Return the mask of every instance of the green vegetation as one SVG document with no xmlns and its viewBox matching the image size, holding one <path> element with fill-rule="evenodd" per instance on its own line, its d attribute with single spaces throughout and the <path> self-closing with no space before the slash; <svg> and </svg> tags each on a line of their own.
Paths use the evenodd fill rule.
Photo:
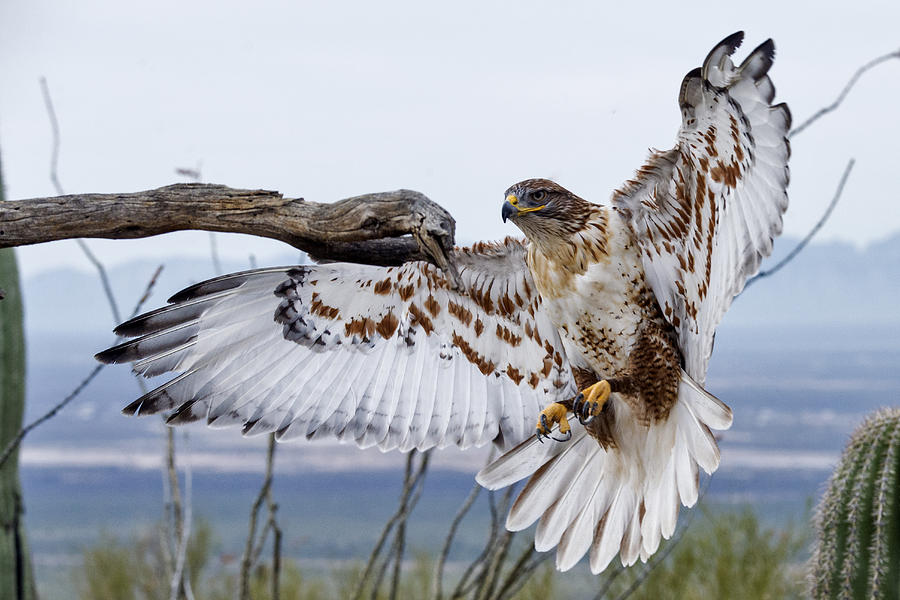
<svg viewBox="0 0 900 600">
<path fill-rule="evenodd" d="M 750 509 L 740 512 L 723 512 L 699 516 L 668 557 L 646 575 L 641 564 L 618 575 L 611 581 L 605 598 L 618 598 L 640 579 L 640 583 L 629 597 L 635 600 L 654 600 L 704 598 L 727 598 L 737 600 L 789 599 L 802 597 L 804 574 L 800 558 L 807 538 L 793 527 L 778 531 L 763 527 Z M 85 551 L 83 567 L 74 574 L 80 600 L 116 598 L 127 600 L 152 600 L 168 598 L 170 577 L 165 571 L 159 531 L 154 530 L 127 542 L 108 537 Z M 195 525 L 187 559 L 194 596 L 198 600 L 223 600 L 235 598 L 238 584 L 238 562 L 233 556 L 223 555 L 209 526 L 201 522 Z M 362 571 L 361 563 L 338 566 L 325 571 L 299 566 L 296 561 L 282 559 L 280 597 L 285 600 L 314 600 L 351 597 Z M 598 577 L 587 575 L 581 566 L 566 574 L 555 573 L 549 560 L 513 598 L 517 600 L 544 600 L 555 597 L 591 597 L 605 585 L 614 567 Z M 434 567 L 433 556 L 420 552 L 407 564 L 397 594 L 397 598 L 424 598 L 431 589 Z M 255 599 L 270 598 L 271 566 L 264 563 L 253 571 L 251 581 L 251 597 Z M 385 585 L 376 598 L 389 598 Z M 371 598 L 371 589 L 366 589 L 362 597 Z"/>
<path fill-rule="evenodd" d="M 900 597 L 900 496 L 897 491 L 900 468 L 900 408 L 887 408 L 874 413 L 854 432 L 831 478 L 818 510 L 816 547 L 811 562 L 811 596 L 816 599 L 839 598 L 867 599 Z"/>
<path fill-rule="evenodd" d="M 801 558 L 808 541 L 806 535 L 792 525 L 778 531 L 763 527 L 755 513 L 746 508 L 743 512 L 722 512 L 712 515 L 707 514 L 689 528 L 672 553 L 652 571 L 630 597 L 634 600 L 683 600 L 713 598 L 727 598 L 731 600 L 786 600 L 804 597 L 804 576 Z M 637 576 L 641 569 L 632 569 L 632 579 Z M 629 587 L 623 583 L 620 587 Z"/>
<path fill-rule="evenodd" d="M 104 534 L 98 543 L 84 551 L 82 567 L 73 573 L 74 587 L 80 600 L 165 600 L 169 598 L 171 573 L 167 573 L 162 541 L 163 529 L 159 527 L 126 541 Z M 235 556 L 219 554 L 211 528 L 203 520 L 195 525 L 188 546 L 186 562 L 194 598 L 198 600 L 234 600 L 239 586 L 238 561 Z M 361 563 L 354 563 L 325 571 L 303 570 L 293 560 L 282 560 L 279 591 L 281 600 L 317 600 L 352 597 L 363 570 Z M 426 596 L 431 587 L 434 564 L 428 555 L 419 552 L 407 567 L 397 594 L 397 598 L 420 598 Z M 254 569 L 250 578 L 250 594 L 253 599 L 271 598 L 271 564 L 262 564 Z M 553 578 L 544 576 L 534 587 L 515 596 L 515 600 L 545 600 L 553 591 Z M 385 590 L 373 597 L 382 600 L 389 597 Z M 371 599 L 371 587 L 365 587 L 363 597 Z"/>
<path fill-rule="evenodd" d="M 25 395 L 25 347 L 23 325 L 23 310 L 16 256 L 13 249 L 1 249 L 0 254 L 0 287 L 5 297 L 0 302 L 0 453 L 17 437 L 22 425 Z M 31 562 L 22 521 L 23 507 L 18 468 L 18 450 L 11 453 L 0 468 L 0 572 L 0 597 L 30 599 L 35 597 Z M 4 201 L 2 177 L 0 172 L 0 202 Z"/>
</svg>

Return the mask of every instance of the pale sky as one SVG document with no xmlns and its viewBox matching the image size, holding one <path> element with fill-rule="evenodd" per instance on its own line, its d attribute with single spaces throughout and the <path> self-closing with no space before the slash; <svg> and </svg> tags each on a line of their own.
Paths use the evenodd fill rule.
<svg viewBox="0 0 900 600">
<path fill-rule="evenodd" d="M 864 2 L 604 3 L 596 2 L 382 2 L 331 3 L 157 0 L 153 2 L 5 0 L 0 4 L 0 145 L 8 199 L 54 195 L 48 175 L 51 138 L 38 80 L 46 75 L 63 132 L 59 176 L 67 192 L 128 192 L 179 182 L 173 168 L 202 166 L 203 180 L 237 187 L 266 188 L 320 202 L 404 187 L 419 190 L 447 207 L 457 219 L 457 241 L 466 242 L 518 233 L 499 219 L 502 193 L 511 183 L 530 177 L 549 176 L 589 200 L 601 202 L 641 164 L 649 147 L 671 147 L 680 121 L 676 99 L 682 75 L 699 64 L 716 41 L 741 28 L 748 34 L 738 59 L 768 37 L 774 37 L 778 54 L 772 74 L 780 101 L 789 102 L 796 123 L 833 100 L 859 64 L 900 47 L 900 2 Z M 791 200 L 784 231 L 799 237 L 812 226 L 828 201 L 848 158 L 858 159 L 841 204 L 819 237 L 865 244 L 899 230 L 900 59 L 865 75 L 842 107 L 793 140 Z M 187 233 L 136 241 L 91 241 L 93 249 L 111 265 L 139 256 L 166 259 L 208 253 L 206 234 Z M 89 268 L 72 241 L 20 249 L 20 264 L 26 276 L 54 266 Z M 284 245 L 240 236 L 218 236 L 223 255 L 239 258 L 254 252 L 259 260 L 289 251 Z"/>
</svg>

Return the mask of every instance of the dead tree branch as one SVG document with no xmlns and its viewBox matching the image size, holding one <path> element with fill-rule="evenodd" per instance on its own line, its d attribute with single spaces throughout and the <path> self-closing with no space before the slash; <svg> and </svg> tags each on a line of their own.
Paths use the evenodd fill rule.
<svg viewBox="0 0 900 600">
<path fill-rule="evenodd" d="M 869 70 L 882 63 L 894 58 L 900 58 L 900 49 L 895 51 L 881 56 L 872 60 L 858 68 L 835 100 L 830 104 L 820 109 L 802 123 L 791 130 L 788 136 L 790 138 L 802 132 L 816 121 L 825 115 L 837 109 L 863 74 Z"/>
<path fill-rule="evenodd" d="M 448 253 L 454 245 L 455 221 L 447 211 L 419 192 L 404 190 L 363 195 L 328 204 L 288 198 L 275 191 L 235 189 L 220 185 L 188 183 L 172 185 L 142 192 L 118 194 L 82 194 L 12 201 L 0 204 L 0 247 L 11 247 L 74 238 L 134 239 L 183 230 L 201 230 L 250 234 L 280 240 L 304 251 L 317 258 L 381 265 L 397 265 L 409 260 L 429 260 L 456 278 Z"/>
</svg>

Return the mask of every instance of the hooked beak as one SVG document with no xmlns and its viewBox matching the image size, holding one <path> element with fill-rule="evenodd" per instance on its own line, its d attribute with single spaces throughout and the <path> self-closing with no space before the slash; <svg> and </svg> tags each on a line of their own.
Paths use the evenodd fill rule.
<svg viewBox="0 0 900 600">
<path fill-rule="evenodd" d="M 504 223 L 506 222 L 508 218 L 512 217 L 517 215 L 518 209 L 508 200 L 503 203 L 501 215 Z"/>
</svg>

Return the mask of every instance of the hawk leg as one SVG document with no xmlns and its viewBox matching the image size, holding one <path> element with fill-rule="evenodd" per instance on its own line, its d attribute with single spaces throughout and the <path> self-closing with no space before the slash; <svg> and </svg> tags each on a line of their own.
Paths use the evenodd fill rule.
<svg viewBox="0 0 900 600">
<path fill-rule="evenodd" d="M 607 380 L 601 380 L 586 388 L 580 392 L 573 402 L 573 411 L 581 424 L 586 425 L 592 421 L 602 410 L 610 395 L 611 387 Z"/>
<path fill-rule="evenodd" d="M 539 442 L 543 442 L 543 437 L 548 437 L 557 441 L 564 442 L 568 441 L 572 435 L 570 426 L 567 419 L 568 408 L 564 404 L 554 402 L 541 411 L 536 428 L 536 434 Z M 567 437 L 562 438 L 557 438 L 551 434 L 552 426 L 558 422 L 559 424 L 559 432 Z"/>
</svg>

